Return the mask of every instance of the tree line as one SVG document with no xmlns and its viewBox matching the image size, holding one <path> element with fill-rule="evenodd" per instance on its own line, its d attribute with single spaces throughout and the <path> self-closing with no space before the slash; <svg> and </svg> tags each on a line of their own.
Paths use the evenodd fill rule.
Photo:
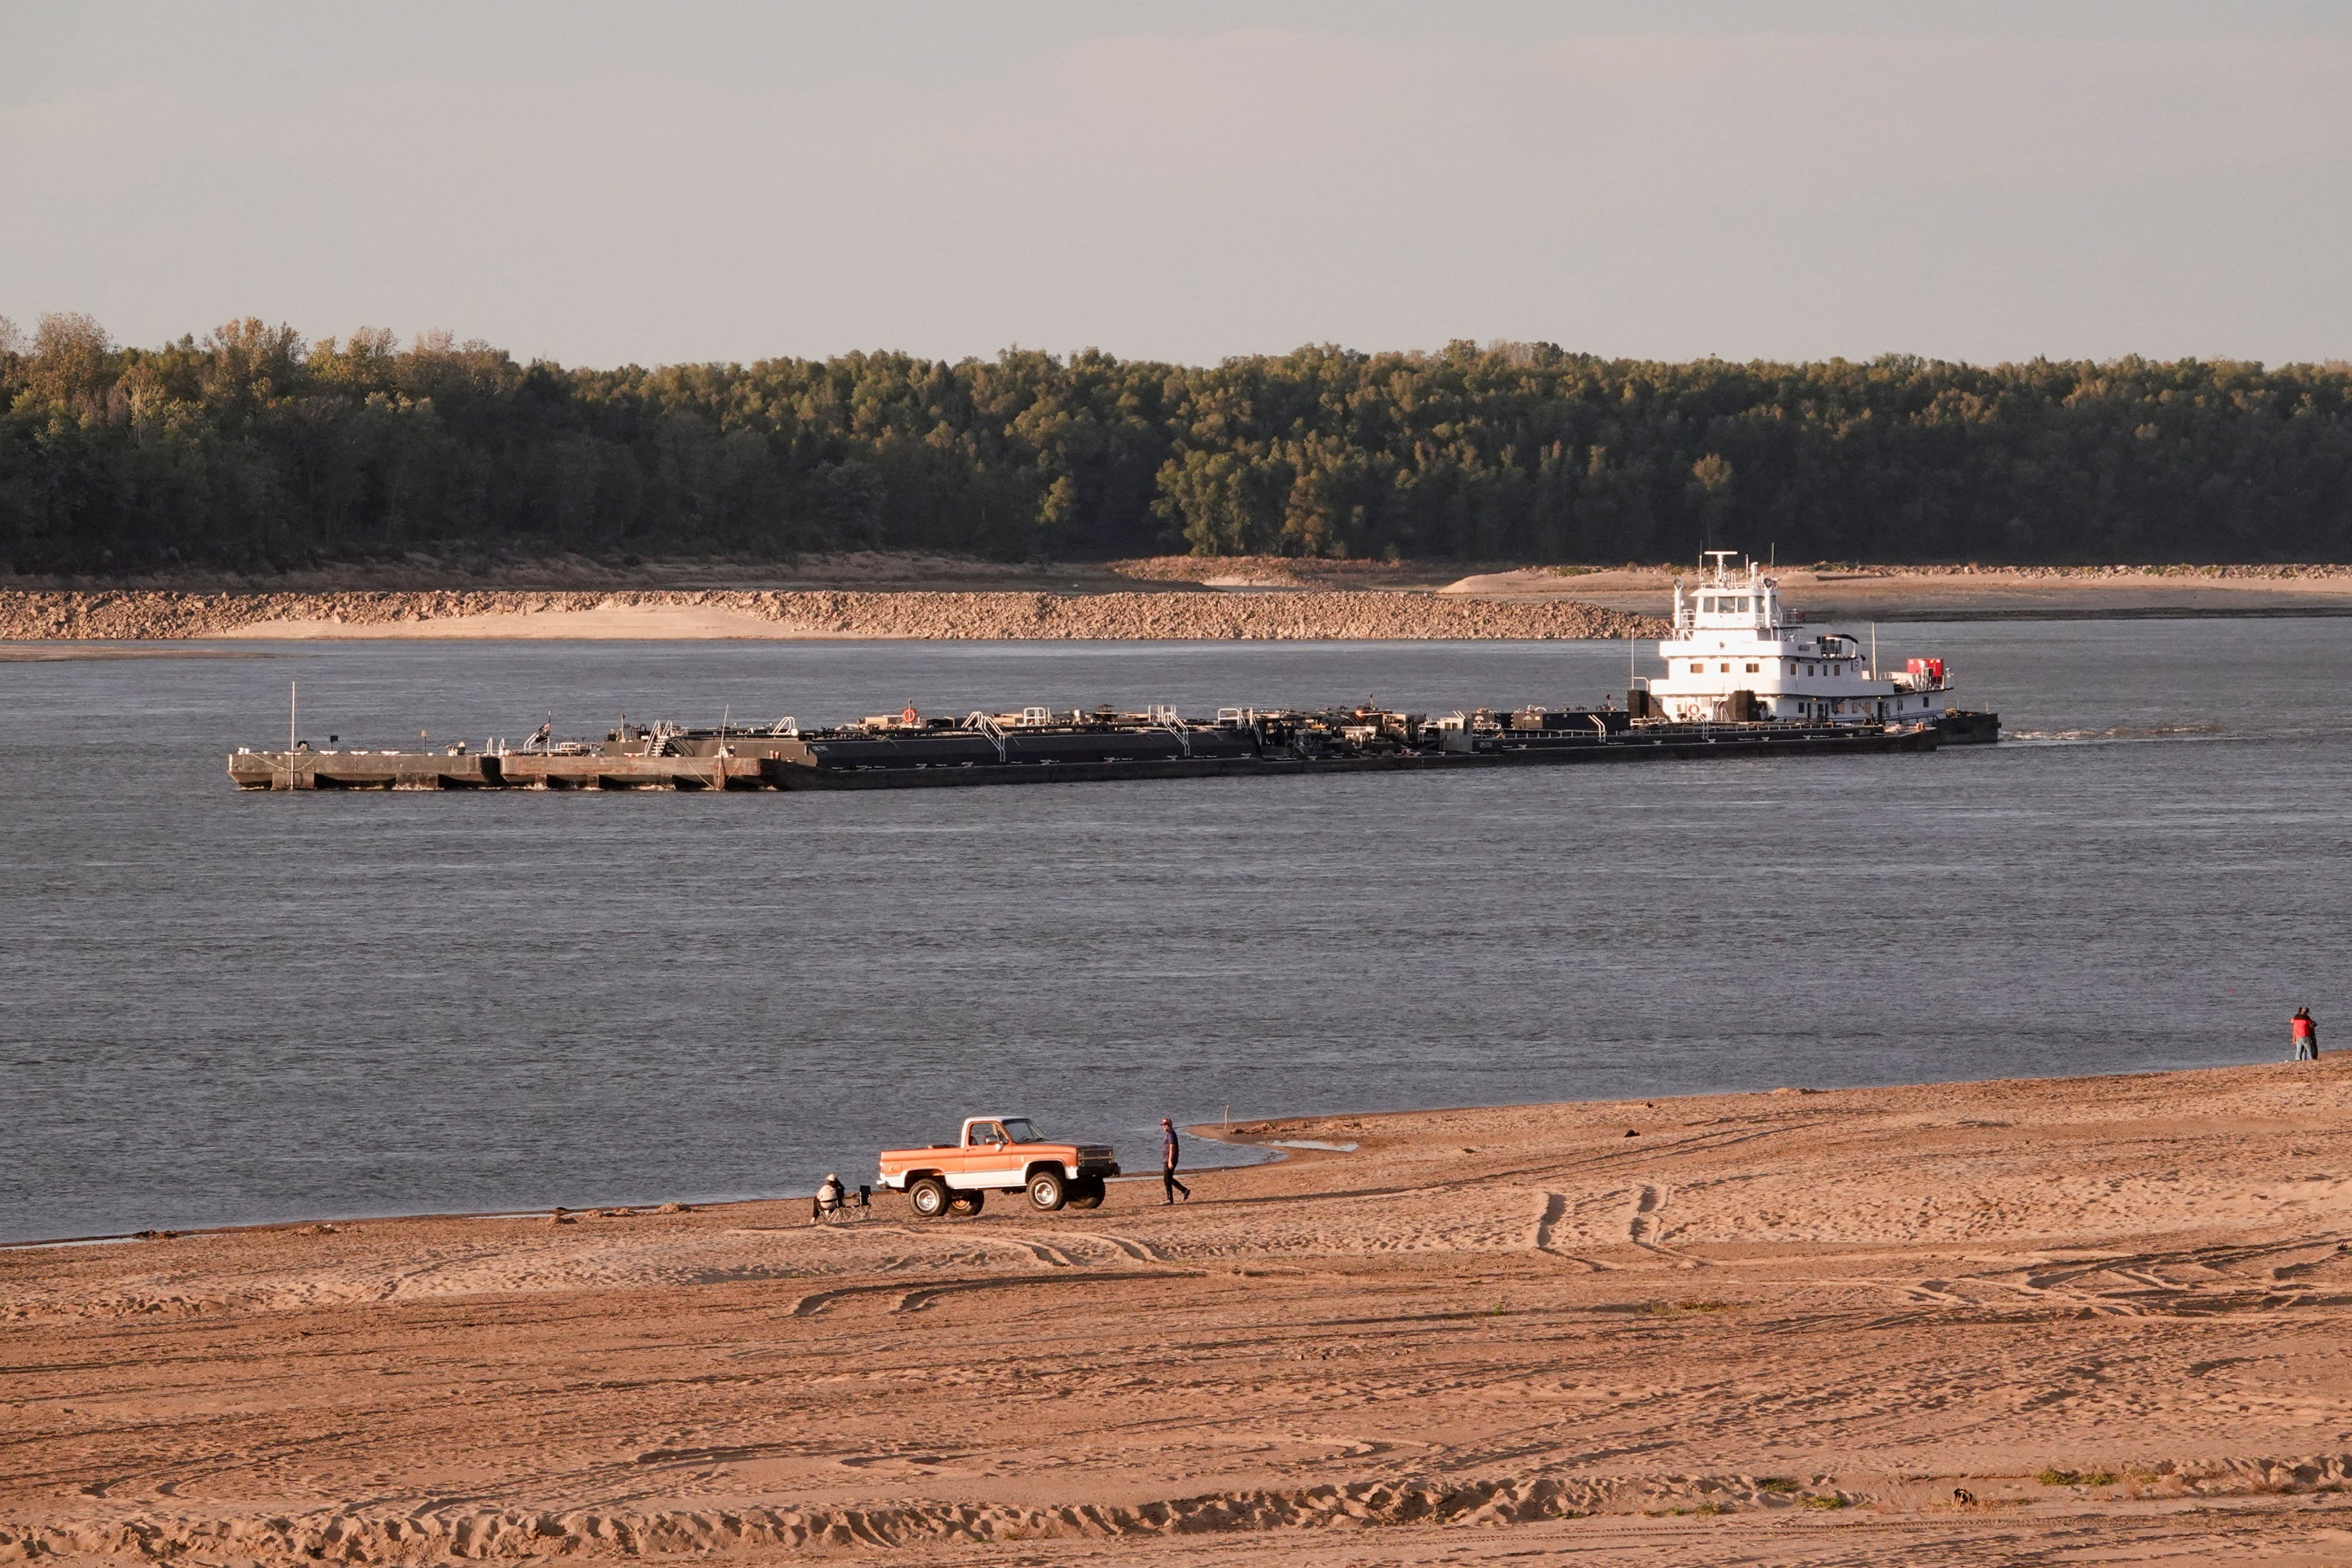
<svg viewBox="0 0 2352 1568">
<path fill-rule="evenodd" d="M 1019 351 L 950 363 L 897 353 L 597 370 L 517 361 L 485 343 L 366 330 L 315 342 L 253 318 L 156 348 L 120 347 L 88 316 L 53 314 L 27 333 L 0 323 L 0 568 L 105 574 L 182 565 L 256 569 L 429 554 L 783 557 L 844 549 L 921 549 L 1007 558 L 1098 559 L 1158 552 L 1606 563 L 1678 560 L 1717 545 L 1801 560 L 2040 562 L 2352 560 L 2352 366 L 2137 360 L 1971 365 L 1901 356 L 1803 363 L 1612 361 L 1539 343 L 1454 343 L 1435 353 L 1363 353 L 1322 345 L 1202 367 Z"/>
</svg>

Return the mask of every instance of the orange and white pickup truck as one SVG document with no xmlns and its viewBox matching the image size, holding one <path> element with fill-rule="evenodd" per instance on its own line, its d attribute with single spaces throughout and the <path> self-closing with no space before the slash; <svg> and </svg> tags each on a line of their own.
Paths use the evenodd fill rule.
<svg viewBox="0 0 2352 1568">
<path fill-rule="evenodd" d="M 879 1163 L 879 1185 L 906 1194 L 916 1215 L 929 1219 L 950 1212 L 967 1215 L 980 1213 L 987 1192 L 1025 1191 L 1034 1208 L 1050 1212 L 1066 1206 L 1092 1209 L 1103 1202 L 1106 1178 L 1120 1173 L 1111 1146 L 1063 1143 L 1044 1140 L 1026 1117 L 979 1116 L 965 1119 L 958 1144 L 883 1151 Z"/>
</svg>

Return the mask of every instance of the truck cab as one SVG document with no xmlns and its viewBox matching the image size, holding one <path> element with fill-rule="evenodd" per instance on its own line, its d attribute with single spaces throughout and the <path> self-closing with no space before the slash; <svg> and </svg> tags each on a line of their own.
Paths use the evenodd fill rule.
<svg viewBox="0 0 2352 1568">
<path fill-rule="evenodd" d="M 961 1144 L 964 1148 L 1001 1148 L 1013 1144 L 1039 1143 L 1044 1142 L 1027 1118 L 975 1117 L 965 1119 Z"/>
</svg>

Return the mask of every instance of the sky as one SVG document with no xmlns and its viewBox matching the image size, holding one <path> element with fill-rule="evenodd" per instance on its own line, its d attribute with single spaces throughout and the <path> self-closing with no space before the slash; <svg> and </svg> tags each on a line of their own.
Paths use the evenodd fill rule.
<svg viewBox="0 0 2352 1568">
<path fill-rule="evenodd" d="M 1035 4 L 543 3 L 138 4 L 0 0 L 0 317 L 85 310 L 123 342 L 153 344 L 248 314 L 320 336 L 436 329 L 569 364 L 669 363 L 887 349 L 951 359 L 1019 347 L 1200 363 L 1324 342 L 1360 350 L 1437 349 L 1452 339 L 1549 341 L 1582 353 L 1665 359 L 2209 357 L 2284 362 L 2352 358 L 2352 5 L 2324 3 L 1649 3 Z"/>
</svg>

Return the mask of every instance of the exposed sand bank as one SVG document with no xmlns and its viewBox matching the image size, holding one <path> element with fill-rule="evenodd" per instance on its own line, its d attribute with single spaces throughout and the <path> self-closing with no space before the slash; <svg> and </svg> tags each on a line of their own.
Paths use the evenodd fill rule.
<svg viewBox="0 0 2352 1568">
<path fill-rule="evenodd" d="M 767 619 L 745 611 L 688 604 L 598 604 L 579 608 L 549 608 L 423 616 L 415 619 L 358 621 L 331 616 L 297 616 L 247 624 L 213 636 L 278 640 L 380 638 L 441 639 L 703 640 L 849 637 L 856 633 L 823 630 Z"/>
<path fill-rule="evenodd" d="M 273 582 L 160 581 L 131 585 L 29 584 L 0 590 L 0 639 L 252 637 L 1352 639 L 1549 638 L 1660 635 L 1676 568 L 1507 567 L 1464 574 L 1456 563 L 1162 556 L 1109 563 L 1012 565 L 919 555 L 851 554 L 763 567 L 738 563 L 667 562 L 624 569 L 572 559 L 483 568 L 467 585 L 448 585 L 468 574 L 424 564 L 311 570 Z M 2352 566 L 2023 568 L 1789 566 L 1776 571 L 1791 605 L 1821 620 L 2315 614 L 2352 614 Z"/>
<path fill-rule="evenodd" d="M 1884 620 L 2307 614 L 2352 614 L 2352 568 L 2320 566 L 2021 568 L 1944 567 L 1937 568 L 1785 566 L 1772 570 L 1787 603 L 1818 620 Z M 1526 603 L 1568 598 L 1632 613 L 1658 616 L 1670 614 L 1673 569 L 1587 571 L 1529 567 L 1462 576 L 1437 591 L 1445 595 Z M 1679 570 L 1687 580 L 1699 576 L 1696 567 Z"/>
<path fill-rule="evenodd" d="M 0 1475 L 0 1555 L 352 1562 L 690 1553 L 931 1563 L 1315 1564 L 1476 1563 L 2317 1562 L 2351 1558 L 2352 1058 L 2116 1079 L 1736 1096 L 1246 1123 L 1245 1135 L 1358 1145 L 1195 1178 L 1196 1202 L 1163 1209 L 1155 1184 L 1118 1183 L 1102 1210 L 1043 1215 L 1002 1200 L 975 1220 L 920 1225 L 889 1197 L 870 1219 L 812 1230 L 804 1202 L 581 1216 L 386 1221 L 0 1254 L 0 1312 L 11 1350 Z"/>
<path fill-rule="evenodd" d="M 1659 635 L 1654 620 L 1563 600 L 1510 604 L 1402 593 L 1295 592 L 1255 594 L 1147 592 L 1094 594 L 705 590 L 602 593 L 499 591 L 205 594 L 136 591 L 0 593 L 0 639 L 313 638 L 324 637 L 811 638 L 1289 640 L 1619 637 Z"/>
</svg>

